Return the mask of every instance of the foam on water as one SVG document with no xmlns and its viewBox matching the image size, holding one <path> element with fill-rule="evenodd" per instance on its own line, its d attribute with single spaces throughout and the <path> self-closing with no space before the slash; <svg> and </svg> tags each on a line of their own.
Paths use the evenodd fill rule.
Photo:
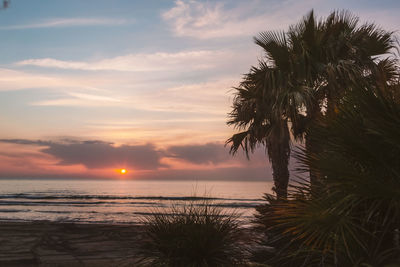
<svg viewBox="0 0 400 267">
<path fill-rule="evenodd" d="M 70 222 L 101 223 L 137 223 L 142 221 L 143 217 L 149 214 L 155 210 L 163 212 L 173 205 L 177 206 L 183 205 L 189 201 L 201 206 L 204 201 L 211 201 L 212 205 L 222 207 L 226 212 L 235 211 L 240 213 L 243 220 L 251 219 L 255 211 L 254 207 L 261 204 L 263 193 L 270 192 L 271 183 L 265 182 L 223 182 L 219 181 L 205 182 L 181 181 L 138 181 L 132 180 L 126 181 L 94 180 L 0 180 L 0 220 L 29 221 L 44 220 Z"/>
</svg>

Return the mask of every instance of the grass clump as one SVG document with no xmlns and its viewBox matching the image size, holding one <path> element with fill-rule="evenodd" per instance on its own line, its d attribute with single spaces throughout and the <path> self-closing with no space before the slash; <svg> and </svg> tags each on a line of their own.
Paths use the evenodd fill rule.
<svg viewBox="0 0 400 267">
<path fill-rule="evenodd" d="M 240 247 L 241 231 L 239 227 L 238 218 L 238 214 L 224 212 L 222 208 L 214 206 L 210 199 L 204 199 L 196 200 L 194 199 L 181 205 L 175 205 L 167 212 L 163 212 L 153 211 L 151 215 L 144 217 L 146 230 L 143 241 L 141 245 L 141 264 L 145 266 L 190 266 L 194 267 L 213 266 L 234 266 L 243 263 L 243 253 Z"/>
</svg>

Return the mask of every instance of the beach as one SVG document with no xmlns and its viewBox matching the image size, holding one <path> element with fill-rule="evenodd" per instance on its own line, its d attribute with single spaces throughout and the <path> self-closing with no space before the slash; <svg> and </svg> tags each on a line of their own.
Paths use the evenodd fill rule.
<svg viewBox="0 0 400 267">
<path fill-rule="evenodd" d="M 132 266 L 144 226 L 128 224 L 97 224 L 42 222 L 0 222 L 0 266 Z"/>
<path fill-rule="evenodd" d="M 0 266 L 56 266 L 60 267 L 81 266 L 89 267 L 94 266 L 98 267 L 105 266 L 135 266 L 138 260 L 139 247 L 146 226 L 138 224 L 110 224 L 76 223 L 67 223 L 43 221 L 37 222 L 0 222 Z M 254 246 L 256 237 L 255 233 L 251 229 L 243 228 L 241 237 L 243 249 L 250 245 Z"/>
</svg>

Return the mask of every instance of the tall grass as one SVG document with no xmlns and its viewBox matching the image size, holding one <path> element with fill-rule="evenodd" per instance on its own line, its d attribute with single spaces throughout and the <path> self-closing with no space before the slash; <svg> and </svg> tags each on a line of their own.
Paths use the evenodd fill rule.
<svg viewBox="0 0 400 267">
<path fill-rule="evenodd" d="M 145 266 L 186 266 L 190 267 L 217 266 L 234 266 L 243 263 L 243 250 L 241 247 L 241 232 L 238 221 L 238 214 L 225 212 L 223 209 L 214 205 L 212 200 L 205 198 L 199 200 L 194 199 L 179 205 L 175 205 L 167 212 L 158 210 L 154 210 L 151 215 L 144 217 L 145 229 L 144 239 L 141 245 L 140 256 L 140 263 Z"/>
</svg>

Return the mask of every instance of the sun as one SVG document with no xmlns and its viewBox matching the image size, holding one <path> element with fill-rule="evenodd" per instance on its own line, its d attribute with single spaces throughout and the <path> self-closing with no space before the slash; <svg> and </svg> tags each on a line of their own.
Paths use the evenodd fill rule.
<svg viewBox="0 0 400 267">
<path fill-rule="evenodd" d="M 122 179 L 122 176 L 128 177 L 129 176 L 132 174 L 132 170 L 128 170 L 127 168 L 117 168 L 113 170 L 116 175 L 121 177 Z"/>
</svg>

